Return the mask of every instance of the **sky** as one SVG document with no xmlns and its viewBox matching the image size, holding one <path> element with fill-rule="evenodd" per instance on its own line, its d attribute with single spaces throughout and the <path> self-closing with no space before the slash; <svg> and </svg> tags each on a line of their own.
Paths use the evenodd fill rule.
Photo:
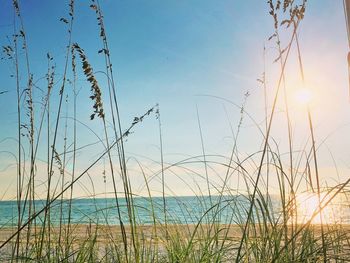
<svg viewBox="0 0 350 263">
<path fill-rule="evenodd" d="M 263 139 L 258 128 L 264 129 L 264 92 L 257 79 L 261 77 L 265 67 L 268 84 L 269 111 L 279 74 L 279 64 L 273 62 L 277 57 L 275 41 L 268 41 L 274 30 L 266 1 L 259 0 L 241 1 L 232 0 L 214 1 L 205 0 L 175 1 L 122 1 L 100 0 L 114 69 L 121 114 L 122 125 L 126 130 L 135 116 L 140 116 L 156 103 L 160 105 L 161 122 L 165 163 L 169 164 L 202 154 L 199 120 L 206 154 L 213 155 L 212 161 L 224 162 L 223 156 L 229 156 L 233 143 L 232 127 L 235 133 L 241 117 L 240 108 L 244 101 L 246 92 L 250 94 L 246 99 L 245 110 L 249 115 L 244 115 L 237 146 L 241 155 L 245 156 L 260 151 Z M 307 5 L 305 18 L 298 31 L 307 85 L 313 92 L 313 100 L 310 106 L 312 112 L 319 155 L 322 184 L 326 185 L 347 179 L 349 174 L 349 106 L 347 59 L 348 46 L 342 0 L 309 0 Z M 51 106 L 54 113 L 57 108 L 59 87 L 61 82 L 67 42 L 67 27 L 59 18 L 68 17 L 68 1 L 20 1 L 27 39 L 31 69 L 37 88 L 35 94 L 37 115 L 40 115 L 40 88 L 45 90 L 47 65 L 46 53 L 50 53 L 56 66 L 56 83 L 53 93 Z M 1 60 L 0 69 L 0 91 L 9 91 L 0 96 L 0 174 L 2 199 L 13 199 L 16 181 L 13 155 L 16 151 L 15 133 L 17 126 L 15 80 L 10 77 L 14 69 L 9 61 Z M 144 181 L 137 162 L 144 166 L 146 175 L 150 178 L 159 171 L 159 141 L 158 122 L 154 116 L 150 116 L 137 126 L 126 142 L 126 155 L 135 192 L 141 195 L 145 193 Z M 95 72 L 104 70 L 104 59 L 98 52 L 102 47 L 95 15 L 88 1 L 76 1 L 73 41 L 83 48 Z M 296 153 L 305 146 L 309 138 L 305 106 L 298 104 L 294 99 L 294 94 L 301 86 L 294 45 L 286 70 L 286 83 L 293 127 L 294 146 Z M 91 90 L 80 71 L 78 106 L 79 132 L 78 147 L 97 141 L 93 131 L 103 138 L 102 124 L 98 120 L 90 121 L 89 117 L 92 112 L 92 101 L 88 98 Z M 200 188 L 203 183 L 199 175 L 204 170 L 193 163 L 185 163 L 166 172 L 167 190 L 169 194 L 190 195 L 197 191 L 194 181 L 198 179 Z M 109 176 L 106 185 L 101 178 L 107 163 L 100 162 L 89 174 L 90 179 L 84 178 L 76 191 L 76 197 L 91 194 L 91 187 L 83 187 L 93 181 L 96 194 L 111 190 Z M 0 46 L 8 45 L 13 31 L 13 9 L 9 0 L 0 0 Z M 273 125 L 272 134 L 282 155 L 287 152 L 286 137 L 286 125 L 283 112 L 283 103 L 279 103 Z M 79 152 L 78 170 L 82 170 L 103 151 L 102 145 L 94 145 Z M 37 184 L 45 183 L 45 178 L 39 174 L 45 169 L 46 148 L 43 143 L 39 148 L 37 167 L 38 171 Z M 220 184 L 220 175 L 226 169 L 213 164 L 212 177 L 213 184 Z M 286 46 L 291 31 L 281 27 L 282 46 Z M 159 180 L 155 179 L 151 185 L 155 195 L 159 194 Z M 71 117 L 72 104 L 68 103 L 64 108 L 67 117 Z M 96 74 L 102 87 L 106 86 L 106 80 L 102 74 Z M 63 151 L 63 141 L 59 141 L 59 152 Z M 71 102 L 71 90 L 67 89 L 68 101 Z M 64 117 L 59 134 L 64 133 Z M 71 169 L 71 161 L 67 160 L 67 170 Z M 232 188 L 238 181 L 232 180 Z M 68 127 L 68 135 L 73 131 Z M 264 62 L 264 45 L 266 53 Z"/>
</svg>

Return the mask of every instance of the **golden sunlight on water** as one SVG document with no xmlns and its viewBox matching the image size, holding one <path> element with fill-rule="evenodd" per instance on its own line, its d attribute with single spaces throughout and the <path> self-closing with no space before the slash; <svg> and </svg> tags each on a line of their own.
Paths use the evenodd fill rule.
<svg viewBox="0 0 350 263">
<path fill-rule="evenodd" d="M 349 207 L 347 204 L 345 195 L 340 195 L 335 198 L 323 209 L 321 213 L 317 214 L 311 221 L 312 224 L 320 224 L 322 220 L 322 224 L 348 224 L 350 220 L 350 214 Z M 297 195 L 296 199 L 297 209 L 297 223 L 304 223 L 308 222 L 319 209 L 319 198 L 317 193 L 303 193 Z M 331 194 L 321 193 L 320 197 L 322 205 L 329 201 Z"/>
</svg>

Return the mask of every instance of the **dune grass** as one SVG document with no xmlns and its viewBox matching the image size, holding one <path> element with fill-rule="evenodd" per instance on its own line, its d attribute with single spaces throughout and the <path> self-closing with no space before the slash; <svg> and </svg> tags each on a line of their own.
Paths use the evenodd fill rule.
<svg viewBox="0 0 350 263">
<path fill-rule="evenodd" d="M 257 123 L 244 107 L 250 93 L 245 94 L 243 105 L 236 105 L 241 117 L 237 126 L 231 126 L 233 141 L 230 156 L 207 155 L 203 137 L 200 115 L 197 109 L 197 117 L 202 155 L 190 157 L 178 163 L 165 163 L 163 156 L 162 130 L 159 104 L 155 105 L 130 122 L 129 126 L 124 126 L 121 121 L 111 56 L 107 34 L 99 1 L 91 1 L 90 7 L 96 15 L 102 47 L 98 52 L 103 58 L 105 67 L 103 72 L 107 85 L 103 87 L 99 85 L 98 76 L 83 48 L 85 43 L 74 43 L 75 4 L 73 0 L 69 2 L 67 18 L 61 18 L 62 25 L 67 27 L 67 44 L 62 77 L 56 81 L 54 57 L 47 53 L 47 88 L 43 91 L 41 107 L 35 101 L 35 87 L 25 30 L 25 21 L 21 18 L 20 1 L 14 0 L 14 34 L 10 45 L 3 47 L 3 54 L 9 64 L 15 68 L 17 99 L 17 182 L 17 213 L 15 226 L 0 226 L 0 261 L 8 262 L 234 262 L 349 262 L 350 225 L 323 222 L 323 211 L 340 195 L 347 196 L 349 180 L 332 187 L 322 188 L 319 178 L 317 151 L 320 144 L 315 141 L 312 113 L 309 108 L 305 117 L 309 121 L 310 142 L 301 153 L 296 153 L 293 144 L 292 128 L 289 113 L 285 68 L 292 53 L 293 44 L 297 47 L 300 78 L 304 80 L 302 56 L 297 32 L 305 13 L 306 1 L 268 1 L 275 31 L 268 41 L 276 44 L 279 54 L 276 61 L 280 66 L 279 80 L 272 95 L 273 99 L 269 105 L 265 72 L 259 82 L 265 90 L 265 121 L 263 125 L 255 124 L 263 140 L 261 150 L 244 157 L 239 154 L 237 143 L 240 139 L 241 124 L 248 118 Z M 160 156 L 156 162 L 160 168 L 149 176 L 147 166 L 138 161 L 148 196 L 139 197 L 131 184 L 124 144 L 136 126 L 154 116 L 158 121 Z M 103 137 L 97 143 L 103 145 L 104 151 L 81 171 L 76 170 L 77 155 L 83 148 L 78 149 L 79 132 L 77 114 L 78 76 L 85 79 L 91 90 L 91 121 L 99 122 L 103 130 Z M 74 186 L 95 167 L 103 163 L 113 185 L 113 204 L 103 209 L 98 207 L 95 194 L 91 192 L 88 197 L 95 206 L 95 212 L 103 215 L 103 220 L 87 214 L 79 225 L 73 220 L 74 198 Z M 166 174 L 172 174 L 182 180 L 179 170 L 206 182 L 206 189 L 192 188 L 197 212 L 174 194 L 167 185 Z M 284 160 L 278 145 L 271 135 L 278 100 L 283 100 L 286 123 L 286 140 L 288 147 L 288 162 Z M 46 199 L 37 204 L 37 152 L 44 147 L 47 153 Z M 317 205 L 305 221 L 298 213 L 298 196 L 303 195 L 306 188 L 317 197 Z M 150 183 L 153 179 L 162 183 L 161 199 L 153 197 Z M 286 47 L 282 48 L 279 30 L 290 29 L 290 39 Z M 57 109 L 51 109 L 52 91 L 59 86 Z M 277 197 L 269 191 L 271 177 L 277 178 L 278 186 Z M 180 212 L 171 213 L 169 194 L 179 203 Z M 219 172 L 220 184 L 210 180 L 210 172 Z M 142 222 L 141 209 L 149 214 L 150 221 L 146 224 Z M 108 211 L 115 211 L 115 223 L 108 222 Z M 66 90 L 68 86 L 73 88 L 74 98 L 68 100 Z M 238 177 L 241 185 L 233 187 L 230 183 L 233 177 Z M 190 165 L 200 165 L 205 173 L 197 173 Z M 118 191 L 118 182 L 122 183 L 122 191 Z M 183 181 L 190 189 L 193 184 Z M 73 145 L 66 144 L 69 139 Z M 319 217 L 319 224 L 314 223 Z"/>
</svg>

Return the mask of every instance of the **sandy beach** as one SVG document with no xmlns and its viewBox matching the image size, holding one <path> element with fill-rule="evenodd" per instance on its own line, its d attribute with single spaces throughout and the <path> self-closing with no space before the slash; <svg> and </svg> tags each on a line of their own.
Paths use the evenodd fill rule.
<svg viewBox="0 0 350 263">
<path fill-rule="evenodd" d="M 175 236 L 182 239 L 183 241 L 188 240 L 193 236 L 194 240 L 199 241 L 205 236 L 213 235 L 213 233 L 218 233 L 218 240 L 226 239 L 227 241 L 236 243 L 240 241 L 243 229 L 244 226 L 236 225 L 216 224 L 218 225 L 205 225 L 207 224 L 197 225 L 192 224 L 186 225 L 176 225 L 172 224 L 167 226 L 167 228 L 163 225 L 157 225 L 156 227 L 152 225 L 144 225 L 138 226 L 136 231 L 139 239 L 148 242 L 152 242 L 161 243 L 165 242 L 167 236 L 166 231 L 168 231 L 168 237 L 172 238 Z M 81 244 L 92 236 L 96 236 L 96 242 L 100 244 L 107 244 L 112 241 L 117 243 L 122 241 L 122 234 L 121 227 L 118 225 L 73 224 L 70 228 L 70 233 L 69 235 L 75 244 Z M 330 224 L 323 227 L 327 233 L 331 233 L 337 231 L 341 232 L 350 238 L 350 225 L 347 224 L 341 225 Z M 16 228 L 10 227 L 4 227 L 0 229 L 0 242 L 3 243 L 12 235 L 16 232 Z M 50 227 L 51 242 L 57 242 L 59 238 L 60 228 L 58 227 Z M 321 225 L 311 225 L 309 229 L 313 231 L 317 238 L 321 235 Z M 132 230 L 130 226 L 126 224 L 125 229 L 127 239 L 131 238 Z M 37 227 L 36 232 L 33 228 L 31 231 L 31 241 L 34 241 L 35 237 L 35 231 L 39 236 L 41 228 Z M 21 230 L 21 240 L 23 242 L 27 235 L 27 229 Z M 61 229 L 61 235 L 63 238 L 66 234 L 68 229 L 65 224 Z M 255 239 L 261 235 L 257 232 L 254 232 Z M 16 238 L 13 238 L 9 244 L 15 242 Z M 300 225 L 296 228 L 298 229 L 303 226 Z M 292 231 L 290 227 L 289 232 Z"/>
</svg>

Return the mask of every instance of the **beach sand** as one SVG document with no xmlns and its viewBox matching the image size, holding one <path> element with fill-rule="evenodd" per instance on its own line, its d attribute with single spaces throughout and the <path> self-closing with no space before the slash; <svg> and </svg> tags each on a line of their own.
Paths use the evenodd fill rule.
<svg viewBox="0 0 350 263">
<path fill-rule="evenodd" d="M 155 227 L 152 225 L 147 225 L 137 226 L 137 230 L 138 240 L 147 246 L 151 244 L 157 246 L 160 252 L 166 253 L 167 242 L 172 239 L 176 238 L 185 243 L 193 237 L 193 241 L 197 244 L 209 236 L 213 236 L 214 233 L 218 233 L 218 240 L 226 239 L 225 243 L 230 245 L 231 250 L 230 254 L 234 255 L 241 239 L 243 226 L 235 225 L 227 225 L 221 224 L 215 225 L 216 229 L 212 229 L 213 226 L 203 224 L 198 226 L 194 225 L 168 225 L 167 230 L 163 224 Z M 117 245 L 121 247 L 122 243 L 122 233 L 119 225 L 93 225 L 76 224 L 71 226 L 69 236 L 74 248 L 78 248 L 87 240 L 96 237 L 96 243 L 102 250 L 110 245 Z M 340 231 L 350 239 L 350 225 L 328 225 L 323 227 L 328 234 L 336 231 Z M 16 228 L 5 227 L 0 229 L 0 243 L 5 242 L 16 230 Z M 60 227 L 50 227 L 50 242 L 53 248 L 59 241 Z M 16 236 L 2 249 L 1 253 L 10 255 L 11 248 L 16 240 Z M 321 229 L 320 225 L 312 225 L 310 228 L 314 233 L 316 237 L 321 237 Z M 31 231 L 30 243 L 36 242 L 34 232 L 40 237 L 40 228 L 36 228 L 36 232 L 33 228 Z M 129 225 L 125 225 L 125 232 L 129 242 L 130 242 L 133 230 Z M 21 241 L 22 247 L 26 244 L 27 236 L 27 228 L 21 232 Z M 61 240 L 65 240 L 67 228 L 67 226 L 61 227 Z M 343 245 L 348 247 L 344 250 L 349 251 L 348 255 L 343 255 L 343 258 L 348 258 L 350 261 L 350 251 L 348 243 Z M 254 239 L 259 238 L 259 233 L 255 233 L 251 235 Z"/>
</svg>

